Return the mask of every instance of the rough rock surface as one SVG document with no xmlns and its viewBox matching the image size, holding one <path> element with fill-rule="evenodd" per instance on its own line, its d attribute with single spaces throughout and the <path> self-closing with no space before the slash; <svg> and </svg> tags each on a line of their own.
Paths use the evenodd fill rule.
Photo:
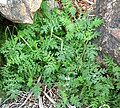
<svg viewBox="0 0 120 108">
<path fill-rule="evenodd" d="M 96 42 L 102 47 L 102 51 L 106 53 L 112 57 L 113 57 L 115 61 L 119 64 L 120 64 L 120 0 L 97 0 L 96 3 L 97 3 L 96 6 L 97 7 L 96 11 L 97 15 L 101 17 L 104 21 L 104 23 L 99 29 L 100 33 L 101 31 L 101 35 L 100 37 Z"/>
<path fill-rule="evenodd" d="M 3 16 L 12 21 L 18 23 L 33 23 L 33 18 L 35 13 L 40 7 L 42 0 L 0 0 L 0 12 Z"/>
</svg>

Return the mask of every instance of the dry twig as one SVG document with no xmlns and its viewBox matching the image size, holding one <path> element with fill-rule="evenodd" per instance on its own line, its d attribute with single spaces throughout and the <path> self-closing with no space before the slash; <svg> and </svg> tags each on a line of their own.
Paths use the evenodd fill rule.
<svg viewBox="0 0 120 108">
<path fill-rule="evenodd" d="M 88 0 L 82 0 L 85 1 L 91 5 L 93 5 L 95 3 Z"/>
<path fill-rule="evenodd" d="M 49 96 L 47 93 L 43 91 L 44 95 L 48 98 L 51 103 L 56 104 L 56 102 L 50 97 Z"/>
<path fill-rule="evenodd" d="M 106 104 L 101 105 L 99 108 L 101 108 L 105 107 L 110 108 L 110 106 Z"/>
<path fill-rule="evenodd" d="M 43 105 L 42 99 L 39 95 L 39 108 L 44 108 Z"/>
<path fill-rule="evenodd" d="M 21 107 L 24 106 L 31 96 L 32 96 L 33 92 L 31 92 L 26 99 L 20 107 L 19 105 L 19 108 L 23 108 Z"/>
</svg>

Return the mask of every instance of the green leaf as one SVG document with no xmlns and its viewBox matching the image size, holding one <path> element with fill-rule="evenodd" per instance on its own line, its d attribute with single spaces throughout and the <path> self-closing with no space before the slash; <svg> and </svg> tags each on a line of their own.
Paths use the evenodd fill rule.
<svg viewBox="0 0 120 108">
<path fill-rule="evenodd" d="M 38 98 L 42 90 L 41 88 L 41 84 L 39 83 L 37 84 L 35 84 L 35 85 L 32 89 L 33 92 L 35 97 Z"/>
<path fill-rule="evenodd" d="M 33 78 L 31 76 L 28 80 L 27 86 L 31 87 L 33 82 Z"/>
<path fill-rule="evenodd" d="M 71 7 L 69 10 L 70 14 L 71 12 L 72 17 L 75 17 L 76 12 L 76 8 L 75 7 Z"/>
</svg>

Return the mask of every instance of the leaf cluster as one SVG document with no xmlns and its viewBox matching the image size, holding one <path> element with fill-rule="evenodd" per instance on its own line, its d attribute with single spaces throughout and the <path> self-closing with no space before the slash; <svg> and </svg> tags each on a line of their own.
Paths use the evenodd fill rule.
<svg viewBox="0 0 120 108">
<path fill-rule="evenodd" d="M 57 105 L 58 108 L 65 108 L 66 105 L 69 104 L 73 105 L 79 108 L 83 105 L 91 106 L 93 108 L 97 108 L 103 104 L 107 104 L 112 106 L 116 105 L 116 108 L 120 106 L 116 104 L 119 100 L 120 93 L 119 95 L 118 92 L 120 89 L 120 67 L 119 67 L 108 59 L 106 57 L 106 64 L 109 64 L 107 69 L 101 67 L 100 63 L 97 63 L 95 60 L 98 55 L 97 51 L 100 49 L 90 41 L 98 36 L 98 34 L 95 30 L 101 23 L 102 25 L 102 20 L 98 18 L 91 18 L 86 15 L 88 14 L 80 14 L 78 18 L 76 18 L 76 10 L 72 5 L 70 1 L 65 0 L 63 1 L 64 7 L 63 11 L 56 8 L 54 10 L 50 11 L 46 1 L 43 1 L 41 8 L 37 13 L 34 19 L 35 24 L 24 26 L 19 24 L 18 31 L 18 35 L 12 35 L 11 38 L 8 38 L 1 48 L 0 51 L 4 56 L 6 60 L 5 66 L 1 68 L 1 74 L 0 72 L 1 78 L 2 88 L 7 94 L 14 98 L 19 94 L 20 90 L 28 90 L 32 88 L 33 93 L 37 97 L 42 91 L 42 84 L 46 85 L 50 88 L 54 86 L 60 88 L 59 93 L 61 97 Z M 41 79 L 40 83 L 36 84 L 37 79 L 41 75 Z"/>
</svg>

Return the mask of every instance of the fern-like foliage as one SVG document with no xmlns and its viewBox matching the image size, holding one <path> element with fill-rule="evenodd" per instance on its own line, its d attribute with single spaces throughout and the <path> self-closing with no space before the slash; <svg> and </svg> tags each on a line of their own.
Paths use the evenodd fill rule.
<svg viewBox="0 0 120 108">
<path fill-rule="evenodd" d="M 6 64 L 1 69 L 1 73 L 2 79 L 1 79 L 3 90 L 6 91 L 7 95 L 11 95 L 13 97 L 17 96 L 20 90 L 27 90 L 32 88 L 33 92 L 36 97 L 39 95 L 42 90 L 42 82 L 46 85 L 51 88 L 54 84 L 55 87 L 60 87 L 59 94 L 62 96 L 57 105 L 58 108 L 65 108 L 66 105 L 69 104 L 73 105 L 79 108 L 83 105 L 91 106 L 93 108 L 97 108 L 104 104 L 112 105 L 116 105 L 116 108 L 120 106 L 117 104 L 119 95 L 116 100 L 111 103 L 110 102 L 117 94 L 120 89 L 120 74 L 119 72 L 120 68 L 112 62 L 107 61 L 108 67 L 107 69 L 101 67 L 99 63 L 95 62 L 95 59 L 98 55 L 97 51 L 100 49 L 90 41 L 99 35 L 94 30 L 103 22 L 98 18 L 90 18 L 86 15 L 80 14 L 78 19 L 76 16 L 76 9 L 72 5 L 72 3 L 68 0 L 63 0 L 64 9 L 60 10 L 56 8 L 54 10 L 50 11 L 46 1 L 43 1 L 41 8 L 37 13 L 34 20 L 36 22 L 32 25 L 26 25 L 28 26 L 19 25 L 18 30 L 18 36 L 14 35 L 5 42 L 0 50 L 0 51 L 4 56 L 6 60 Z M 41 83 L 36 84 L 37 78 L 41 75 Z M 112 76 L 109 75 L 111 72 Z"/>
</svg>

